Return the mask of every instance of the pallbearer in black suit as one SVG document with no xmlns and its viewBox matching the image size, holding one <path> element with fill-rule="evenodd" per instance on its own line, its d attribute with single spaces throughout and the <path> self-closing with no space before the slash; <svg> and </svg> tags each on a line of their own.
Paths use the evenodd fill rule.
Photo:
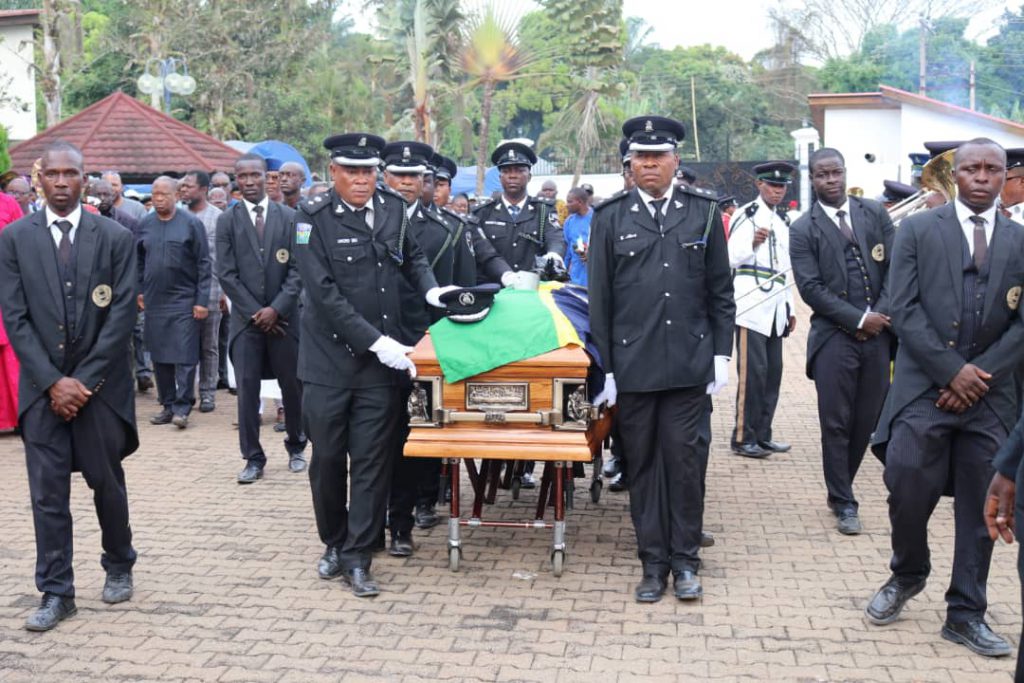
<svg viewBox="0 0 1024 683">
<path fill-rule="evenodd" d="M 102 534 L 102 565 L 107 574 L 102 599 L 109 604 L 129 600 L 133 593 L 132 570 L 135 561 L 122 460 L 137 449 L 132 369 L 127 353 L 136 315 L 136 256 L 134 235 L 111 219 L 83 212 L 80 203 L 83 175 L 82 153 L 68 142 L 50 144 L 42 154 L 40 180 L 47 207 L 8 226 L 0 235 L 0 303 L 4 325 L 20 362 L 19 423 L 25 449 L 36 541 L 36 587 L 43 595 L 41 607 L 29 617 L 25 628 L 35 631 L 49 630 L 76 612 L 72 556 L 72 520 L 69 504 L 72 471 L 80 471 L 91 488 Z"/>
<path fill-rule="evenodd" d="M 823 147 L 810 155 L 809 168 L 817 200 L 790 228 L 790 257 L 800 294 L 813 310 L 808 340 L 806 373 L 816 383 L 827 504 L 837 518 L 839 533 L 851 535 L 860 533 L 861 527 L 853 484 L 889 386 L 891 341 L 887 280 L 894 230 L 887 211 L 877 202 L 847 195 L 844 159 L 838 150 Z"/>
<path fill-rule="evenodd" d="M 985 624 L 986 585 L 992 550 L 983 515 L 986 488 L 993 476 L 993 458 L 1019 414 L 1013 373 L 1024 358 L 1024 326 L 1019 309 L 1024 277 L 1024 230 L 997 212 L 995 202 L 1005 179 L 1005 152 L 992 140 L 980 139 L 961 144 L 953 160 L 959 197 L 949 204 L 904 218 L 896 234 L 890 270 L 890 308 L 893 327 L 900 341 L 893 378 L 871 445 L 885 460 L 884 480 L 888 489 L 893 554 L 890 566 L 893 575 L 868 603 L 865 614 L 876 625 L 894 622 L 907 601 L 923 589 L 931 568 L 927 526 L 931 513 L 946 488 L 954 491 L 955 537 L 952 577 L 946 594 L 947 614 L 942 636 L 987 656 L 1008 655 L 1011 647 Z"/>
<path fill-rule="evenodd" d="M 678 160 L 675 150 L 685 131 L 679 121 L 648 115 L 625 122 L 622 133 L 630 140 L 631 164 L 638 188 L 617 194 L 594 209 L 588 265 L 591 329 L 607 374 L 604 389 L 594 402 L 619 405 L 618 420 L 630 482 L 630 506 L 644 575 L 634 594 L 638 602 L 655 602 L 663 596 L 670 570 L 675 576 L 675 597 L 685 600 L 700 598 L 703 589 L 697 576 L 702 527 L 704 447 L 701 436 L 713 395 L 726 385 L 735 309 L 726 244 L 719 211 L 711 193 L 688 187 L 671 187 Z"/>
<path fill-rule="evenodd" d="M 231 303 L 229 350 L 236 376 L 240 450 L 247 463 L 237 477 L 239 484 L 248 484 L 262 478 L 266 457 L 260 439 L 260 389 L 262 379 L 276 379 L 281 389 L 287 435 L 284 444 L 289 456 L 289 471 L 298 473 L 307 469 L 303 454 L 306 444 L 301 421 L 301 387 L 297 374 L 299 340 L 298 307 L 301 284 L 292 248 L 292 225 L 295 212 L 286 206 L 269 200 L 265 187 L 266 163 L 258 154 L 245 154 L 236 161 L 234 171 L 243 199 L 220 215 L 217 224 L 217 265 L 220 282 Z"/>
<path fill-rule="evenodd" d="M 397 436 L 408 416 L 400 397 L 405 374 L 415 375 L 415 367 L 406 354 L 412 349 L 396 340 L 402 335 L 404 317 L 421 313 L 407 307 L 401 295 L 401 282 L 407 279 L 430 304 L 440 307 L 440 291 L 426 258 L 410 233 L 405 203 L 400 195 L 376 186 L 376 171 L 385 142 L 377 136 L 357 133 L 329 137 L 324 143 L 331 155 L 332 190 L 301 203 L 295 219 L 294 249 L 304 287 L 299 372 L 303 385 L 304 423 L 313 446 L 310 477 L 317 528 L 326 549 L 317 568 L 322 579 L 343 576 L 358 597 L 377 596 L 380 588 L 370 572 L 372 550 L 383 528 Z"/>
</svg>

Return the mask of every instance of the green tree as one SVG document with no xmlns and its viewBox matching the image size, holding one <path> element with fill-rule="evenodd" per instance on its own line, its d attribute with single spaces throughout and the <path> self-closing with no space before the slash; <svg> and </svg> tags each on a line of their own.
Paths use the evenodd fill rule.
<svg viewBox="0 0 1024 683">
<path fill-rule="evenodd" d="M 8 133 L 6 127 L 0 124 L 0 175 L 10 169 L 12 161 L 10 157 L 8 148 L 9 142 Z"/>
</svg>

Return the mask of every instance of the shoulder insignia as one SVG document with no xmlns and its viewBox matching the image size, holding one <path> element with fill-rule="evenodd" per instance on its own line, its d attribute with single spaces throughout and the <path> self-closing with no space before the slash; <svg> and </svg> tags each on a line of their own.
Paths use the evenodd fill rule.
<svg viewBox="0 0 1024 683">
<path fill-rule="evenodd" d="M 556 203 L 555 200 L 539 196 L 529 198 L 533 202 L 546 204 L 549 206 L 554 207 Z"/>
<path fill-rule="evenodd" d="M 431 211 L 422 212 L 427 216 L 427 218 L 439 224 L 445 228 L 450 230 L 451 226 L 447 223 L 443 217 L 436 213 Z"/>
<path fill-rule="evenodd" d="M 321 194 L 303 202 L 299 205 L 306 214 L 311 215 L 318 212 L 331 205 L 332 203 L 326 194 Z"/>
<path fill-rule="evenodd" d="M 717 200 L 717 194 L 712 191 L 703 188 L 685 185 L 676 186 L 676 191 L 695 196 L 712 201 Z"/>
<path fill-rule="evenodd" d="M 474 214 L 491 205 L 495 203 L 494 199 L 490 197 L 483 199 L 478 201 L 477 205 L 472 211 Z"/>
<path fill-rule="evenodd" d="M 395 197 L 402 200 L 404 203 L 405 198 L 399 193 L 388 186 L 384 184 L 378 184 L 376 187 L 379 192 Z"/>
<path fill-rule="evenodd" d="M 617 202 L 629 195 L 629 190 L 620 190 L 620 191 L 608 197 L 597 204 L 594 208 L 596 210 Z"/>
</svg>

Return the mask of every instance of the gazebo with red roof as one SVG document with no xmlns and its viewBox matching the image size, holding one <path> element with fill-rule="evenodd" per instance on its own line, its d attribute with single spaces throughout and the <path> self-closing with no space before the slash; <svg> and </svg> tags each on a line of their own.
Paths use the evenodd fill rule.
<svg viewBox="0 0 1024 683">
<path fill-rule="evenodd" d="M 182 174 L 192 170 L 229 171 L 241 153 L 227 145 L 173 118 L 122 92 L 118 91 L 54 126 L 11 148 L 12 169 L 27 174 L 46 146 L 57 139 L 73 143 L 83 150 L 86 173 L 97 173 L 109 170 L 117 170 L 125 183 L 148 183 L 161 174 L 170 173 Z"/>
</svg>

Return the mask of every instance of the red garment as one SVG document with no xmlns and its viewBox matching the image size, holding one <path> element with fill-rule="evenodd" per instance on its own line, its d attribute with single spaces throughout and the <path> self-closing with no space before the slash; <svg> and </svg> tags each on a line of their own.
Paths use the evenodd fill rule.
<svg viewBox="0 0 1024 683">
<path fill-rule="evenodd" d="M 19 364 L 0 319 L 0 430 L 12 429 L 18 425 L 18 388 Z M 9 224 L 22 217 L 22 210 L 16 200 L 11 196 L 0 192 L 0 232 Z"/>
<path fill-rule="evenodd" d="M 730 228 L 731 215 L 723 212 L 722 215 L 722 220 L 726 239 L 728 240 Z"/>
</svg>

